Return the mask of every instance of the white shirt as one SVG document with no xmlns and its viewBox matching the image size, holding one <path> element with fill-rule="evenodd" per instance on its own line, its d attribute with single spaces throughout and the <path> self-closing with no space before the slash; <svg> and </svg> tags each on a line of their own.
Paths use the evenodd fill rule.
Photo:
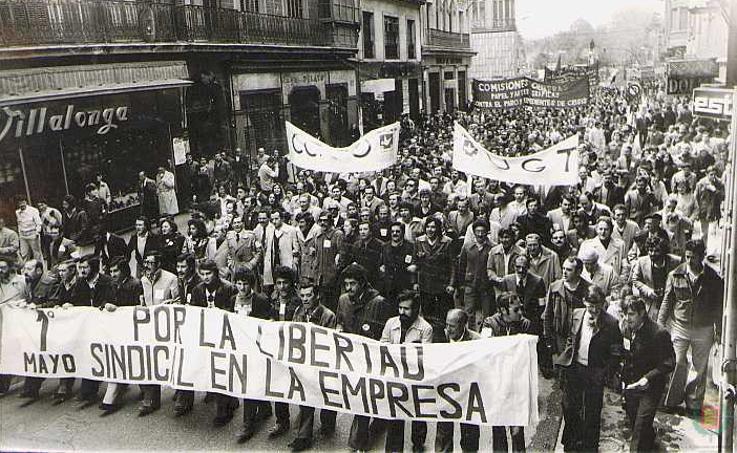
<svg viewBox="0 0 737 453">
<path fill-rule="evenodd" d="M 576 360 L 580 365 L 588 366 L 588 359 L 590 342 L 594 334 L 594 327 L 589 323 L 590 315 L 587 310 L 582 321 L 580 342 L 577 351 Z"/>
</svg>

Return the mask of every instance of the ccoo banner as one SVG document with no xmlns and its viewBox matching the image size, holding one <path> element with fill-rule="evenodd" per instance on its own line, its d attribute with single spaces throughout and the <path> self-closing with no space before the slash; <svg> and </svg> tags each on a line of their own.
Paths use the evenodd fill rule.
<svg viewBox="0 0 737 453">
<path fill-rule="evenodd" d="M 493 154 L 488 151 L 472 137 L 466 129 L 456 123 L 454 127 L 453 168 L 471 175 L 512 183 L 553 186 L 558 185 L 574 185 L 579 182 L 578 169 L 578 136 L 574 135 L 545 150 L 529 155 L 521 157 L 506 157 Z"/>
<path fill-rule="evenodd" d="M 298 167 L 311 170 L 337 173 L 379 171 L 396 164 L 400 127 L 399 122 L 370 131 L 348 147 L 335 149 L 286 121 L 286 130 L 289 149 L 289 160 Z"/>
<path fill-rule="evenodd" d="M 538 107 L 563 108 L 569 108 L 588 105 L 590 94 L 588 78 L 584 75 L 568 82 L 541 82 L 525 77 L 521 77 L 496 81 L 484 81 L 474 80 L 472 86 L 475 105 L 480 108 L 490 108 L 497 109 L 512 108 L 526 105 Z"/>
<path fill-rule="evenodd" d="M 455 421 L 479 425 L 535 426 L 538 420 L 536 336 L 522 335 L 448 344 L 388 344 L 307 323 L 269 322 L 220 310 L 176 305 L 120 308 L 112 313 L 89 308 L 29 310 L 6 305 L 0 307 L 0 373 L 51 378 L 72 377 L 131 384 L 158 384 L 180 389 L 222 393 L 237 397 L 278 401 L 389 419 Z"/>
</svg>

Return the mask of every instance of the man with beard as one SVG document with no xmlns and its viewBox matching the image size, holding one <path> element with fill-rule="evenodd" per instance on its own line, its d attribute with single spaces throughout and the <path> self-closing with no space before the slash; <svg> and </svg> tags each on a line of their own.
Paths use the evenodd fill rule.
<svg viewBox="0 0 737 453">
<path fill-rule="evenodd" d="M 411 289 L 414 278 L 412 273 L 408 268 L 415 262 L 414 253 L 414 245 L 404 239 L 404 225 L 399 222 L 393 222 L 390 227 L 390 235 L 391 239 L 388 243 L 384 244 L 382 249 L 381 264 L 379 269 L 384 283 L 384 292 L 389 302 L 396 306 L 397 302 L 396 296 L 404 290 Z"/>
<path fill-rule="evenodd" d="M 445 337 L 445 342 L 452 343 L 477 340 L 481 338 L 479 334 L 468 328 L 468 314 L 464 311 L 460 309 L 450 309 L 446 317 L 446 323 L 444 331 Z M 436 434 L 435 447 L 435 452 L 452 452 L 454 444 L 454 426 L 452 422 L 438 422 Z M 479 445 L 480 429 L 478 425 L 474 425 L 462 423 L 460 425 L 461 438 L 460 443 L 461 449 L 465 452 L 475 452 L 479 450 Z"/>
<path fill-rule="evenodd" d="M 488 229 L 488 224 L 484 219 L 473 221 L 472 227 L 475 240 L 462 246 L 458 260 L 458 276 L 463 279 L 460 283 L 463 287 L 463 307 L 469 316 L 469 324 L 473 330 L 477 330 L 484 318 L 495 311 L 493 292 L 486 271 L 488 259 L 492 246 L 487 237 Z"/>
<path fill-rule="evenodd" d="M 417 263 L 410 266 L 412 272 L 417 274 L 417 282 L 415 288 L 420 294 L 423 314 L 436 331 L 436 335 L 441 335 L 447 311 L 453 307 L 453 296 L 455 292 L 455 274 L 456 260 L 451 247 L 453 241 L 442 233 L 442 225 L 439 219 L 431 217 L 425 220 L 425 235 L 419 237 L 415 244 L 415 256 Z"/>
<path fill-rule="evenodd" d="M 393 222 L 389 214 L 389 208 L 385 205 L 381 205 L 377 210 L 377 219 L 371 225 L 372 233 L 374 237 L 385 243 L 391 240 L 390 231 L 390 227 Z"/>
<path fill-rule="evenodd" d="M 648 255 L 638 258 L 633 266 L 632 275 L 633 294 L 642 298 L 646 305 L 648 315 L 652 321 L 656 321 L 665 290 L 667 277 L 680 263 L 680 257 L 668 253 L 668 242 L 657 236 L 649 237 L 646 244 Z"/>
<path fill-rule="evenodd" d="M 535 233 L 531 233 L 525 236 L 526 254 L 528 258 L 530 271 L 534 274 L 542 278 L 547 288 L 552 282 L 561 277 L 561 267 L 560 260 L 555 252 L 542 245 L 540 236 Z"/>
<path fill-rule="evenodd" d="M 342 271 L 341 276 L 345 293 L 341 295 L 338 301 L 337 320 L 337 330 L 343 332 L 359 335 L 376 340 L 380 339 L 384 327 L 392 309 L 385 299 L 368 283 L 365 269 L 357 264 L 352 264 Z M 349 447 L 355 450 L 367 451 L 370 447 L 369 429 L 370 417 L 362 415 L 354 415 L 349 437 Z"/>
<path fill-rule="evenodd" d="M 192 293 L 191 305 L 212 309 L 216 308 L 230 312 L 234 312 L 234 303 L 237 290 L 232 284 L 220 278 L 217 264 L 211 260 L 205 260 L 200 265 L 200 274 L 203 281 L 195 287 Z M 221 427 L 227 424 L 233 418 L 233 413 L 239 404 L 236 398 L 218 393 L 215 397 L 216 407 L 216 413 L 212 426 Z M 193 393 L 183 395 L 178 401 L 183 400 L 184 407 L 192 406 Z"/>
<path fill-rule="evenodd" d="M 380 342 L 395 344 L 432 343 L 433 337 L 433 327 L 420 316 L 420 305 L 419 294 L 414 291 L 404 291 L 398 295 L 398 305 L 399 315 L 388 320 L 384 326 Z M 385 449 L 388 452 L 402 451 L 404 443 L 404 432 L 405 424 L 404 420 L 395 420 L 388 422 Z M 423 451 L 427 433 L 427 426 L 425 422 L 413 421 L 411 437 L 414 451 Z"/>
<path fill-rule="evenodd" d="M 607 376 L 611 375 L 617 364 L 623 348 L 622 336 L 616 319 L 604 310 L 605 296 L 597 286 L 591 286 L 586 290 L 583 302 L 584 307 L 573 309 L 566 333 L 566 347 L 557 358 L 555 364 L 562 368 L 563 404 L 564 426 L 562 441 L 565 451 L 598 451 L 604 388 Z"/>
<path fill-rule="evenodd" d="M 646 452 L 655 450 L 655 431 L 653 427 L 654 418 L 669 375 L 675 369 L 675 353 L 669 333 L 649 318 L 645 300 L 639 298 L 625 301 L 622 309 L 626 317 L 626 324 L 623 336 L 630 341 L 627 348 L 622 376 L 624 385 L 625 408 L 632 432 L 630 452 Z"/>
<path fill-rule="evenodd" d="M 299 296 L 301 303 L 294 313 L 293 321 L 309 323 L 331 329 L 335 328 L 337 324 L 336 314 L 320 302 L 314 284 L 311 280 L 303 280 L 300 285 Z M 315 408 L 307 406 L 300 406 L 298 421 L 298 430 L 296 438 L 289 445 L 293 451 L 303 451 L 311 447 L 313 442 L 313 431 L 315 412 Z M 324 409 L 320 410 L 320 435 L 325 437 L 334 434 L 335 428 L 336 412 Z"/>
<path fill-rule="evenodd" d="M 110 276 L 113 282 L 114 300 L 105 304 L 104 309 L 109 312 L 113 312 L 120 306 L 137 306 L 140 302 L 140 298 L 143 294 L 143 289 L 140 280 L 131 275 L 131 271 L 127 259 L 118 256 L 113 258 L 108 265 Z M 102 402 L 99 407 L 103 411 L 100 416 L 107 416 L 119 410 L 122 406 L 122 397 L 127 389 L 127 385 L 109 382 L 106 389 Z"/>
<path fill-rule="evenodd" d="M 161 258 L 158 252 L 153 251 L 146 254 L 143 260 L 143 274 L 141 281 L 143 292 L 143 305 L 151 307 L 172 301 L 177 290 L 177 280 L 175 275 L 161 268 Z M 143 399 L 139 408 L 139 416 L 142 417 L 152 413 L 160 408 L 161 401 L 161 387 L 158 385 L 140 385 Z"/>
</svg>

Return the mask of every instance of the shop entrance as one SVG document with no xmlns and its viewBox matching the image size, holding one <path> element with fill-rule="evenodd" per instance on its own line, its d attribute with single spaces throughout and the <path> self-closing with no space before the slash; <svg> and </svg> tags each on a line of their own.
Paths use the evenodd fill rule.
<svg viewBox="0 0 737 453">
<path fill-rule="evenodd" d="M 291 117 L 291 123 L 306 132 L 316 137 L 321 135 L 319 106 L 320 98 L 320 93 L 317 87 L 313 86 L 295 87 L 289 95 L 289 102 Z"/>
<path fill-rule="evenodd" d="M 329 104 L 329 118 L 330 140 L 332 145 L 341 147 L 350 144 L 350 132 L 348 122 L 348 107 L 347 103 L 348 97 L 348 88 L 346 84 L 326 85 L 326 94 Z"/>
</svg>

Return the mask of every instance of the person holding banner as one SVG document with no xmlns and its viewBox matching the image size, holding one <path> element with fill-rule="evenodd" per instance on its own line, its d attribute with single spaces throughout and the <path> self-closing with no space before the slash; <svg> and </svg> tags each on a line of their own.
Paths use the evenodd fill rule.
<svg viewBox="0 0 737 453">
<path fill-rule="evenodd" d="M 444 332 L 445 342 L 452 343 L 479 340 L 482 337 L 476 332 L 468 328 L 468 321 L 469 317 L 466 311 L 455 308 L 448 311 L 446 318 Z M 436 428 L 435 451 L 439 453 L 452 453 L 454 444 L 454 424 L 451 422 L 438 422 Z M 479 451 L 480 428 L 476 425 L 461 423 L 460 428 L 461 436 L 460 445 L 463 452 L 475 452 Z"/>
<path fill-rule="evenodd" d="M 359 335 L 376 340 L 380 339 L 384 327 L 392 311 L 391 307 L 384 297 L 368 283 L 366 269 L 357 264 L 350 264 L 343 271 L 341 275 L 345 292 L 338 300 L 337 321 L 337 331 Z M 370 449 L 369 427 L 370 417 L 362 415 L 354 415 L 349 437 L 349 447 L 355 450 L 366 451 Z"/>
<path fill-rule="evenodd" d="M 237 291 L 232 284 L 221 279 L 217 265 L 213 260 L 206 260 L 200 264 L 200 274 L 203 281 L 193 289 L 191 305 L 233 312 L 235 298 Z M 217 393 L 215 397 L 216 405 L 216 415 L 213 421 L 214 427 L 222 427 L 232 419 L 233 413 L 238 406 L 238 400 L 230 396 Z M 194 396 L 194 392 L 182 392 L 181 396 L 178 401 L 183 400 L 185 405 L 191 409 Z M 161 387 L 156 387 L 159 391 Z"/>
<path fill-rule="evenodd" d="M 398 294 L 398 307 L 399 315 L 388 320 L 384 326 L 380 342 L 396 344 L 432 343 L 433 337 L 433 327 L 420 316 L 420 304 L 419 293 L 408 290 Z M 385 448 L 386 452 L 403 452 L 405 420 L 393 420 L 388 422 Z M 427 433 L 427 426 L 425 422 L 413 421 L 411 436 L 413 451 L 423 451 Z"/>
<path fill-rule="evenodd" d="M 109 262 L 108 269 L 113 282 L 113 288 L 114 294 L 113 301 L 109 302 L 104 305 L 104 309 L 109 312 L 113 312 L 120 306 L 134 306 L 138 304 L 143 293 L 143 289 L 140 280 L 131 275 L 130 267 L 127 259 L 123 257 L 118 256 L 112 258 Z M 99 407 L 103 411 L 100 416 L 107 416 L 119 410 L 122 406 L 122 397 L 128 386 L 124 384 L 109 382 L 106 389 L 103 399 Z"/>
<path fill-rule="evenodd" d="M 246 267 L 238 267 L 233 274 L 233 281 L 238 293 L 234 297 L 233 309 L 238 316 L 251 317 L 267 320 L 271 318 L 271 307 L 267 296 L 260 293 L 255 292 L 256 284 L 256 277 L 254 271 Z M 248 399 L 243 399 L 243 421 L 242 426 L 237 436 L 237 442 L 241 444 L 246 442 L 252 438 L 258 425 L 272 415 L 271 404 L 267 401 Z"/>
<path fill-rule="evenodd" d="M 336 328 L 337 320 L 335 313 L 321 303 L 313 280 L 305 279 L 300 282 L 299 295 L 301 303 L 297 308 L 293 317 L 293 322 L 305 322 L 332 329 Z M 289 445 L 294 452 L 303 451 L 311 447 L 313 442 L 313 432 L 315 408 L 307 406 L 300 406 L 298 420 L 298 429 L 296 438 Z M 326 437 L 334 434 L 337 412 L 325 409 L 320 409 L 320 435 Z"/>
</svg>

